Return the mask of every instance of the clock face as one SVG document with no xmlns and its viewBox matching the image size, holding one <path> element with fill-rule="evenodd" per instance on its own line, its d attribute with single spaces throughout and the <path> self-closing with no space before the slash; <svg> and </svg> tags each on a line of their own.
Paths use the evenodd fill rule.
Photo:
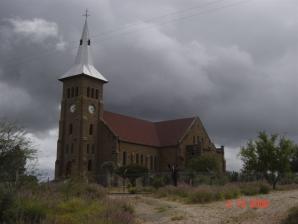
<svg viewBox="0 0 298 224">
<path fill-rule="evenodd" d="M 95 111 L 95 107 L 93 105 L 89 105 L 88 108 L 89 113 L 93 114 Z"/>
<path fill-rule="evenodd" d="M 70 112 L 73 113 L 76 111 L 76 105 L 74 104 L 73 103 L 70 107 Z"/>
</svg>

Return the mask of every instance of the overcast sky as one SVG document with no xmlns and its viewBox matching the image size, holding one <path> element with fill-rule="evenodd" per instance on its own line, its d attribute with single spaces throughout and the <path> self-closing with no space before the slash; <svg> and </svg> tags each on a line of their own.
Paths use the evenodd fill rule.
<svg viewBox="0 0 298 224">
<path fill-rule="evenodd" d="M 212 140 L 218 145 L 225 145 L 226 149 L 227 169 L 240 169 L 240 162 L 236 158 L 240 148 L 249 139 L 256 137 L 258 131 L 265 130 L 271 133 L 285 134 L 298 143 L 298 0 L 128 0 L 124 1 L 116 0 L 0 0 L 0 117 L 18 121 L 29 130 L 40 150 L 39 163 L 40 168 L 53 169 L 55 160 L 61 85 L 56 79 L 70 68 L 74 61 L 82 29 L 84 9 L 88 8 L 90 12 L 89 24 L 95 67 L 110 81 L 105 86 L 104 95 L 105 109 L 111 111 L 153 120 L 159 120 L 193 116 L 200 116 Z"/>
</svg>

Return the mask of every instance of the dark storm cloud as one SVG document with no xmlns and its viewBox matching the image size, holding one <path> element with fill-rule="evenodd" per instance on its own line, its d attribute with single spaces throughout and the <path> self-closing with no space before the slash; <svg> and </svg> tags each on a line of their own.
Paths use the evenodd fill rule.
<svg viewBox="0 0 298 224">
<path fill-rule="evenodd" d="M 228 145 L 227 158 L 232 158 L 239 147 L 249 138 L 255 137 L 257 131 L 264 130 L 288 135 L 298 142 L 298 83 L 298 18 L 297 14 L 298 4 L 295 0 L 277 1 L 250 1 L 223 9 L 227 5 L 238 1 L 232 0 L 222 0 L 210 7 L 203 7 L 213 1 L 183 1 L 179 0 L 149 1 L 130 0 L 125 2 L 104 0 L 100 1 L 56 0 L 29 0 L 25 3 L 19 0 L 9 0 L 0 2 L 0 88 L 1 92 L 0 107 L 0 115 L 21 122 L 36 134 L 57 128 L 58 122 L 61 86 L 56 79 L 73 64 L 82 25 L 81 13 L 87 6 L 91 12 L 90 25 L 95 66 L 110 81 L 105 87 L 105 107 L 110 110 L 153 120 L 157 120 L 199 115 L 216 143 Z M 201 11 L 205 14 L 187 19 L 175 20 L 180 16 L 188 16 Z M 166 14 L 171 15 L 153 20 L 149 18 Z M 178 10 L 182 11 L 182 14 L 169 14 Z M 163 22 L 175 19 L 169 23 Z"/>
</svg>

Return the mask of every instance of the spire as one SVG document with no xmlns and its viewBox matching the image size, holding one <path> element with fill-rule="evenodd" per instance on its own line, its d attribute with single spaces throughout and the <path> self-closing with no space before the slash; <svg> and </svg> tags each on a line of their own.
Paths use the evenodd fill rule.
<svg viewBox="0 0 298 224">
<path fill-rule="evenodd" d="M 75 60 L 75 64 L 58 80 L 60 80 L 78 75 L 86 75 L 100 80 L 104 82 L 108 82 L 108 81 L 93 65 L 93 63 L 91 51 L 91 42 L 88 29 L 88 10 L 86 10 L 86 14 L 82 15 L 86 17 L 85 22 L 83 29 L 83 30 L 79 44 L 78 52 Z"/>
</svg>

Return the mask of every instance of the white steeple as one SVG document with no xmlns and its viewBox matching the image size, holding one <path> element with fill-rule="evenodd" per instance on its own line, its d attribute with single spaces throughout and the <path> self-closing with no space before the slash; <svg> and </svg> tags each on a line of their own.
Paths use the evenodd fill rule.
<svg viewBox="0 0 298 224">
<path fill-rule="evenodd" d="M 79 75 L 86 75 L 100 80 L 104 82 L 108 82 L 108 80 L 93 66 L 93 62 L 91 52 L 91 42 L 89 36 L 87 20 L 88 15 L 88 11 L 86 9 L 86 14 L 83 16 L 86 16 L 85 23 L 83 29 L 82 35 L 80 40 L 80 44 L 78 50 L 77 57 L 76 55 L 75 63 L 59 80 Z"/>
</svg>

